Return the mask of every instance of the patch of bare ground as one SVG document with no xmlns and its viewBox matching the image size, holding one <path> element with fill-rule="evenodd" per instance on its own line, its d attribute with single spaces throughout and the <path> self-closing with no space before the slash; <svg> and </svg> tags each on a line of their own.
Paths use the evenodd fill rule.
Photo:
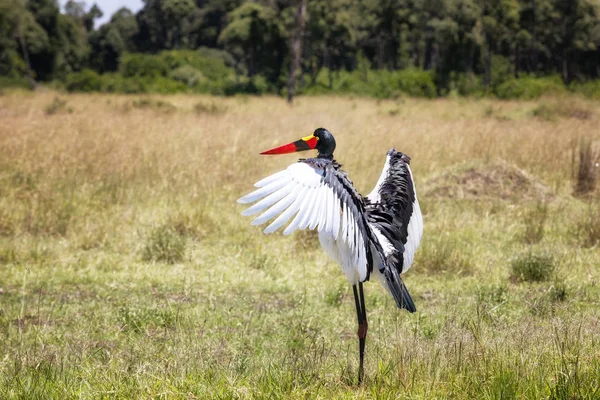
<svg viewBox="0 0 600 400">
<path fill-rule="evenodd" d="M 554 196 L 551 190 L 538 179 L 515 165 L 502 161 L 490 164 L 473 166 L 472 164 L 455 166 L 430 179 L 425 185 L 424 190 L 425 196 L 458 199 L 474 199 L 531 200 L 551 200 Z"/>
</svg>

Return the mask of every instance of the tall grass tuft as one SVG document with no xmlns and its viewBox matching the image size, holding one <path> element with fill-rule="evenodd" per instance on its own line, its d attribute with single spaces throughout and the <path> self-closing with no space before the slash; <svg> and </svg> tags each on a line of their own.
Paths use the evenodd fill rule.
<svg viewBox="0 0 600 400">
<path fill-rule="evenodd" d="M 574 190 L 574 195 L 579 196 L 583 196 L 593 192 L 595 190 L 597 181 L 598 169 L 597 163 L 600 159 L 600 155 L 593 147 L 593 142 L 589 139 L 585 138 L 579 140 L 578 151 L 574 151 L 572 163 L 575 171 L 575 164 L 577 172 L 573 174 L 575 179 Z M 577 154 L 577 161 L 575 161 L 575 154 Z"/>
<path fill-rule="evenodd" d="M 139 109 L 148 109 L 165 112 L 166 113 L 170 113 L 176 111 L 177 107 L 171 103 L 167 101 L 159 100 L 154 100 L 147 98 L 140 98 L 131 102 L 131 107 Z"/>
<path fill-rule="evenodd" d="M 545 253 L 537 253 L 530 251 L 516 257 L 511 264 L 511 275 L 513 279 L 522 282 L 537 282 L 549 280 L 553 275 L 556 269 L 556 261 L 552 255 Z"/>
<path fill-rule="evenodd" d="M 67 101 L 62 99 L 58 97 L 55 97 L 52 102 L 48 104 L 45 108 L 45 113 L 48 115 L 53 115 L 65 110 L 72 113 L 72 109 L 67 107 Z"/>
<path fill-rule="evenodd" d="M 538 243 L 543 239 L 545 230 L 545 225 L 548 215 L 548 207 L 547 203 L 541 201 L 536 204 L 535 208 L 528 211 L 523 218 L 524 227 L 523 236 L 523 241 L 528 244 L 534 244 Z"/>
<path fill-rule="evenodd" d="M 547 291 L 547 294 L 551 302 L 561 302 L 565 301 L 568 296 L 568 289 L 567 285 L 564 281 L 557 278 Z"/>
<path fill-rule="evenodd" d="M 182 261 L 185 255 L 186 243 L 185 238 L 180 235 L 179 233 L 167 226 L 161 226 L 154 229 L 148 239 L 142 255 L 143 261 L 160 261 L 172 264 Z"/>
<path fill-rule="evenodd" d="M 592 247 L 600 245 L 600 204 L 592 202 L 590 202 L 587 207 L 587 211 L 582 218 L 577 224 L 575 229 L 577 240 L 582 247 Z"/>
<path fill-rule="evenodd" d="M 458 274 L 471 274 L 473 270 L 473 265 L 471 259 L 471 253 L 468 247 L 464 243 L 453 237 L 449 236 L 434 236 L 423 242 L 420 251 L 421 255 L 419 269 L 432 273 L 452 272 Z"/>
<path fill-rule="evenodd" d="M 215 102 L 211 102 L 207 103 L 207 102 L 200 101 L 194 105 L 194 110 L 197 114 L 201 115 L 206 114 L 210 114 L 217 115 L 226 113 L 227 107 L 223 105 L 219 104 Z"/>
</svg>

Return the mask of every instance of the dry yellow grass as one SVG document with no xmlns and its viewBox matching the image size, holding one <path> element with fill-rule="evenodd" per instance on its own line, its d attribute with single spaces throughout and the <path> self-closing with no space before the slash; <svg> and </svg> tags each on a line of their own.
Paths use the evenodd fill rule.
<svg viewBox="0 0 600 400">
<path fill-rule="evenodd" d="M 600 375 L 599 251 L 594 226 L 600 219 L 597 197 L 572 199 L 572 153 L 579 139 L 600 140 L 600 104 L 574 97 L 526 102 L 460 99 L 379 101 L 355 98 L 301 97 L 292 108 L 279 98 L 170 96 L 75 95 L 15 92 L 0 97 L 0 397 L 235 397 L 387 397 L 526 398 L 597 398 Z M 255 181 L 292 163 L 297 156 L 261 157 L 259 151 L 303 137 L 322 125 L 334 133 L 338 144 L 336 156 L 361 192 L 368 193 L 380 173 L 387 150 L 392 146 L 410 155 L 425 216 L 425 236 L 415 264 L 405 279 L 420 311 L 414 316 L 397 310 L 381 288 L 367 285 L 367 308 L 372 325 L 367 342 L 367 379 L 361 389 L 355 386 L 356 351 L 353 303 L 342 273 L 324 257 L 311 234 L 264 236 L 243 217 L 235 199 L 248 192 Z M 450 171 L 478 170 L 505 162 L 521 169 L 553 193 L 541 219 L 534 215 L 541 208 L 535 198 L 514 196 L 457 199 L 422 195 Z M 548 253 L 558 272 L 542 283 L 520 283 L 511 278 L 510 262 L 528 252 Z M 522 238 L 525 232 L 535 232 L 535 245 Z"/>
</svg>

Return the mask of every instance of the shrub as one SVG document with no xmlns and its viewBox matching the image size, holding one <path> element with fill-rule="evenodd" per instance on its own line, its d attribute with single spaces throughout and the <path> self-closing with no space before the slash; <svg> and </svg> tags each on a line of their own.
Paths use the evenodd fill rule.
<svg viewBox="0 0 600 400">
<path fill-rule="evenodd" d="M 200 82 L 205 79 L 203 74 L 198 70 L 188 65 L 178 67 L 169 73 L 169 77 L 174 80 L 183 83 L 190 88 L 196 86 Z"/>
<path fill-rule="evenodd" d="M 128 94 L 147 93 L 146 82 L 143 78 L 135 77 L 126 78 L 117 73 L 107 73 L 102 75 L 101 74 L 102 84 L 102 91 L 110 93 L 124 93 Z"/>
<path fill-rule="evenodd" d="M 372 84 L 367 86 L 373 88 L 371 94 L 379 98 L 393 98 L 403 94 L 415 97 L 422 97 L 433 98 L 436 94 L 436 89 L 432 74 L 429 72 L 416 69 L 407 69 L 405 70 L 395 71 L 391 72 L 387 71 L 378 71 L 374 79 Z M 370 94 L 368 92 L 360 94 Z"/>
<path fill-rule="evenodd" d="M 201 74 L 210 80 L 216 81 L 226 79 L 234 74 L 232 69 L 227 66 L 225 61 L 230 59 L 221 51 L 217 50 L 213 51 L 204 50 L 200 51 L 182 50 L 165 51 L 156 56 L 167 69 L 172 71 L 181 67 L 187 66 L 201 72 Z"/>
<path fill-rule="evenodd" d="M 600 99 L 600 79 L 590 81 L 582 82 L 573 82 L 568 88 L 576 93 L 580 93 L 586 97 L 594 99 Z"/>
<path fill-rule="evenodd" d="M 102 80 L 99 74 L 93 70 L 87 69 L 81 70 L 83 71 L 71 73 L 66 76 L 65 83 L 65 88 L 70 92 L 86 92 L 101 91 L 103 84 Z"/>
<path fill-rule="evenodd" d="M 187 91 L 188 87 L 182 82 L 178 82 L 172 79 L 163 77 L 156 77 L 151 79 L 145 79 L 143 84 L 145 88 L 146 92 L 150 93 L 167 94 L 171 94 L 183 92 Z"/>
<path fill-rule="evenodd" d="M 268 90 L 268 84 L 264 77 L 256 75 L 248 80 L 237 82 L 230 82 L 224 86 L 224 94 L 229 95 L 234 95 L 239 93 L 260 95 L 266 93 Z"/>
<path fill-rule="evenodd" d="M 157 56 L 148 54 L 126 53 L 121 56 L 120 61 L 120 72 L 125 77 L 149 77 L 153 78 L 167 75 L 168 69 L 168 64 L 161 58 Z"/>
<path fill-rule="evenodd" d="M 511 264 L 511 276 L 518 281 L 525 282 L 536 282 L 549 280 L 554 274 L 556 267 L 554 257 L 549 254 L 539 253 L 535 253 L 530 251 L 516 257 Z"/>
<path fill-rule="evenodd" d="M 27 79 L 20 77 L 0 76 L 0 89 L 7 88 L 14 88 L 31 89 L 31 85 Z"/>
<path fill-rule="evenodd" d="M 163 261 L 172 264 L 182 261 L 184 257 L 186 245 L 185 239 L 174 230 L 166 226 L 162 226 L 153 230 L 149 237 L 143 252 L 143 261 Z"/>
<path fill-rule="evenodd" d="M 393 75 L 392 80 L 398 90 L 411 96 L 432 98 L 436 96 L 436 89 L 432 74 L 426 71 L 411 68 L 395 72 Z"/>
<path fill-rule="evenodd" d="M 483 85 L 483 81 L 482 77 L 474 74 L 456 73 L 454 72 L 450 74 L 449 83 L 449 94 L 457 94 L 463 96 L 482 96 L 487 93 Z M 439 81 L 438 85 L 441 87 L 443 83 Z"/>
<path fill-rule="evenodd" d="M 562 93 L 566 89 L 559 76 L 555 76 L 540 78 L 529 76 L 523 76 L 518 78 L 512 78 L 501 84 L 495 89 L 495 94 L 502 99 L 535 99 L 545 94 L 554 93 Z"/>
<path fill-rule="evenodd" d="M 436 96 L 436 88 L 432 73 L 414 68 L 396 71 L 376 70 L 357 70 L 352 72 L 338 71 L 333 72 L 333 87 L 329 89 L 329 71 L 324 68 L 318 74 L 313 84 L 300 90 L 299 93 L 312 94 L 324 94 L 333 92 L 353 94 L 383 98 L 394 98 L 403 95 L 432 98 Z"/>
<path fill-rule="evenodd" d="M 492 88 L 496 88 L 502 84 L 512 79 L 514 75 L 514 69 L 512 63 L 506 58 L 502 56 L 498 55 L 492 55 L 492 61 L 490 75 L 490 84 Z"/>
</svg>

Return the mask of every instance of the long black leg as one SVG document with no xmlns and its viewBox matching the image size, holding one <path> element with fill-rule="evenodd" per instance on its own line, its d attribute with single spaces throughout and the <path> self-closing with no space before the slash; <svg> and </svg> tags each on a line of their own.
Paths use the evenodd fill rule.
<svg viewBox="0 0 600 400">
<path fill-rule="evenodd" d="M 363 367 L 364 357 L 364 353 L 368 328 L 368 325 L 366 313 L 366 308 L 364 299 L 363 286 L 362 282 L 359 282 L 358 287 L 359 285 L 360 306 L 362 315 L 359 324 L 358 336 L 359 338 L 360 361 L 359 368 L 359 382 L 361 384 L 364 373 Z"/>
<path fill-rule="evenodd" d="M 364 295 L 362 285 L 362 283 L 358 283 L 358 291 L 356 285 L 353 285 L 353 290 L 357 314 L 358 326 L 358 330 L 357 334 L 359 339 L 359 357 L 360 357 L 358 377 L 358 383 L 361 384 L 363 378 L 364 372 L 364 353 L 366 338 L 367 330 L 368 328 L 366 316 L 366 311 L 364 301 Z"/>
</svg>

